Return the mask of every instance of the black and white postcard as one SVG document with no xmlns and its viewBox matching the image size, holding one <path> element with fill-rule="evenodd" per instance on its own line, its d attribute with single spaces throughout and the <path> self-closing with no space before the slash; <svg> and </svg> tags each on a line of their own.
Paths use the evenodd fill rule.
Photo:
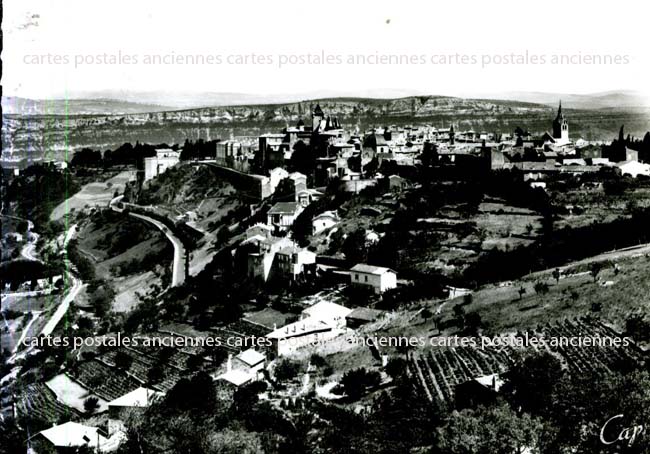
<svg viewBox="0 0 650 454">
<path fill-rule="evenodd" d="M 641 1 L 368 1 L 159 0 L 4 0 L 2 7 L 2 97 L 0 319 L 0 454 L 646 454 L 650 453 L 650 62 L 647 44 L 649 8 Z"/>
</svg>

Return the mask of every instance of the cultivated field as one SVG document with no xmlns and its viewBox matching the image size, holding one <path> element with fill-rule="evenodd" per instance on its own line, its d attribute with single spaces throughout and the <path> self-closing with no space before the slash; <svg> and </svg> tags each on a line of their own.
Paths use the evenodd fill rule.
<svg viewBox="0 0 650 454">
<path fill-rule="evenodd" d="M 103 182 L 95 182 L 84 185 L 80 191 L 68 198 L 54 209 L 50 215 L 50 220 L 55 221 L 61 220 L 65 216 L 71 213 L 82 210 L 87 208 L 108 206 L 108 204 L 113 197 L 115 192 L 123 193 L 126 183 L 135 179 L 135 171 L 125 171 Z"/>
</svg>

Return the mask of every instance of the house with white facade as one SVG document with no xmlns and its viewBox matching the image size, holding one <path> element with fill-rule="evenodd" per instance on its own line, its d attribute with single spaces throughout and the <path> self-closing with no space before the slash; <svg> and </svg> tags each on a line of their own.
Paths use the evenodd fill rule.
<svg viewBox="0 0 650 454">
<path fill-rule="evenodd" d="M 303 210 L 303 207 L 296 202 L 278 202 L 267 212 L 267 224 L 281 231 L 287 231 L 294 221 Z"/>
<path fill-rule="evenodd" d="M 352 285 L 356 285 L 365 286 L 373 288 L 374 292 L 378 294 L 382 293 L 397 286 L 397 277 L 396 272 L 388 268 L 380 267 L 364 264 L 356 264 L 349 272 Z"/>
<path fill-rule="evenodd" d="M 72 421 L 66 423 L 54 426 L 38 433 L 29 440 L 29 445 L 33 452 L 76 452 L 82 448 L 91 450 L 94 452 L 111 452 L 117 450 L 120 444 L 126 437 L 123 432 L 119 432 L 110 437 L 106 434 L 96 427 L 86 425 Z"/>
<path fill-rule="evenodd" d="M 620 170 L 622 175 L 629 175 L 635 178 L 640 175 L 650 176 L 650 165 L 636 161 L 635 159 L 631 161 L 625 161 L 617 163 L 616 165 Z"/>
<path fill-rule="evenodd" d="M 324 195 L 323 193 L 317 190 L 313 189 L 306 189 L 296 192 L 296 200 L 303 208 L 316 201 L 323 197 Z"/>
<path fill-rule="evenodd" d="M 346 316 L 353 310 L 337 304 L 329 302 L 320 302 L 302 311 L 300 320 L 276 329 L 265 337 L 271 341 L 278 356 L 288 355 L 303 347 L 321 343 L 345 333 Z"/>
<path fill-rule="evenodd" d="M 241 386 L 262 379 L 263 373 L 266 363 L 266 355 L 252 348 L 238 354 L 234 358 L 229 354 L 226 367 L 226 372 L 218 376 L 217 379 L 226 381 L 231 384 L 237 386 Z"/>
<path fill-rule="evenodd" d="M 148 157 L 144 159 L 144 169 L 145 167 L 144 181 L 148 181 L 163 173 L 168 169 L 178 163 L 180 158 L 180 152 L 167 148 L 163 149 L 155 149 L 156 156 L 152 157 Z"/>
<path fill-rule="evenodd" d="M 335 328 L 342 328 L 346 326 L 346 318 L 352 311 L 352 309 L 346 307 L 329 301 L 321 301 L 301 311 L 301 321 L 309 318 L 313 318 L 324 322 Z"/>
<path fill-rule="evenodd" d="M 316 216 L 312 220 L 312 231 L 314 235 L 329 229 L 333 227 L 339 223 L 340 219 L 336 210 L 332 211 L 326 211 Z"/>
</svg>

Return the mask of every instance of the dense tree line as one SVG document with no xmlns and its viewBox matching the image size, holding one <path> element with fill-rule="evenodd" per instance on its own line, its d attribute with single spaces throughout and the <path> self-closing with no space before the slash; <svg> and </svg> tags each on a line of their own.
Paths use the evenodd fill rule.
<svg viewBox="0 0 650 454">
<path fill-rule="evenodd" d="M 50 214 L 54 208 L 70 196 L 80 190 L 80 186 L 71 173 L 66 170 L 62 171 L 47 165 L 32 165 L 24 170 L 20 175 L 13 178 L 7 186 L 5 194 L 5 206 L 14 206 L 16 215 L 33 221 L 38 232 L 48 223 Z"/>
<path fill-rule="evenodd" d="M 214 159 L 216 156 L 216 146 L 219 140 L 205 141 L 201 139 L 194 141 L 187 139 L 182 148 L 180 155 L 180 159 L 185 161 L 197 159 Z"/>
</svg>

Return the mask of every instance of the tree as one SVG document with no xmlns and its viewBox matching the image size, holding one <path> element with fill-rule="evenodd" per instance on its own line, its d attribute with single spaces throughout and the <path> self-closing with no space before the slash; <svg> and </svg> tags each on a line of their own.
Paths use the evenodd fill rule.
<svg viewBox="0 0 650 454">
<path fill-rule="evenodd" d="M 438 160 L 437 145 L 428 141 L 424 143 L 424 144 L 421 156 L 420 157 L 423 167 L 430 167 L 436 164 Z"/>
<path fill-rule="evenodd" d="M 128 354 L 121 350 L 116 353 L 114 361 L 117 368 L 125 371 L 129 370 L 133 362 L 133 358 Z"/>
<path fill-rule="evenodd" d="M 482 325 L 482 318 L 478 312 L 471 312 L 466 315 L 464 324 L 468 332 L 474 335 L 478 335 L 478 332 Z"/>
<path fill-rule="evenodd" d="M 526 289 L 522 286 L 518 289 L 519 299 L 522 300 L 523 298 L 523 297 L 526 293 Z"/>
<path fill-rule="evenodd" d="M 164 403 L 168 408 L 178 411 L 188 411 L 195 415 L 202 415 L 214 410 L 215 405 L 217 401 L 217 395 L 213 380 L 206 372 L 201 371 L 190 378 L 183 378 L 176 383 L 166 396 Z"/>
<path fill-rule="evenodd" d="M 536 281 L 534 285 L 534 289 L 537 294 L 543 295 L 549 292 L 549 288 L 548 284 L 542 281 Z"/>
<path fill-rule="evenodd" d="M 556 280 L 556 285 L 559 284 L 560 276 L 561 278 L 561 273 L 559 268 L 556 268 L 552 273 L 553 278 Z"/>
<path fill-rule="evenodd" d="M 202 357 L 199 355 L 191 355 L 187 358 L 186 363 L 186 367 L 191 371 L 196 371 L 201 369 L 203 365 L 204 361 Z"/>
<path fill-rule="evenodd" d="M 94 413 L 99 407 L 99 402 L 98 398 L 94 396 L 91 396 L 84 400 L 84 408 L 87 413 L 90 414 Z"/>
<path fill-rule="evenodd" d="M 396 379 L 403 376 L 407 370 L 407 362 L 405 359 L 398 357 L 394 357 L 389 360 L 385 368 L 385 371 L 391 378 Z"/>
<path fill-rule="evenodd" d="M 147 379 L 150 385 L 151 384 L 156 384 L 160 382 L 164 377 L 164 370 L 161 365 L 155 364 L 147 373 Z"/>
<path fill-rule="evenodd" d="M 549 353 L 544 352 L 529 355 L 512 367 L 508 376 L 508 380 L 502 389 L 507 398 L 517 407 L 521 407 L 525 411 L 537 415 L 548 414 L 552 412 L 549 406 L 550 397 L 563 374 L 562 365 L 559 359 Z"/>
<path fill-rule="evenodd" d="M 625 331 L 627 335 L 632 337 L 638 342 L 650 341 L 650 321 L 646 320 L 642 314 L 634 314 L 627 318 L 625 325 Z"/>
<path fill-rule="evenodd" d="M 359 398 L 371 388 L 378 386 L 381 381 L 381 378 L 378 372 L 374 371 L 369 371 L 364 368 L 360 368 L 358 369 L 350 370 L 344 374 L 341 380 L 341 384 L 346 395 L 350 398 L 354 400 Z"/>
<path fill-rule="evenodd" d="M 273 194 L 273 200 L 278 201 L 290 201 L 295 200 L 296 189 L 294 180 L 288 177 L 279 181 Z"/>
<path fill-rule="evenodd" d="M 602 310 L 602 303 L 600 302 L 593 302 L 591 305 L 591 311 L 594 312 L 601 312 Z"/>
<path fill-rule="evenodd" d="M 315 367 L 320 368 L 324 367 L 327 363 L 325 359 L 320 355 L 316 353 L 315 353 L 311 355 L 310 360 L 311 365 Z"/>
<path fill-rule="evenodd" d="M 526 448 L 536 449 L 539 444 L 539 435 L 542 430 L 541 422 L 527 414 L 519 415 L 506 405 L 493 408 L 481 408 L 477 410 L 465 410 L 461 412 L 453 412 L 443 427 L 437 430 L 436 437 L 435 451 L 444 454 L 478 454 L 482 453 L 501 454 L 519 454 Z"/>
<path fill-rule="evenodd" d="M 306 175 L 311 175 L 316 163 L 316 157 L 314 151 L 300 139 L 294 144 L 290 162 L 291 167 L 296 171 L 300 172 Z"/>
<path fill-rule="evenodd" d="M 71 167 L 100 167 L 102 162 L 102 153 L 88 148 L 82 148 L 84 149 L 75 152 L 71 161 Z"/>
<path fill-rule="evenodd" d="M 462 328 L 464 328 L 465 322 L 465 311 L 464 307 L 460 304 L 456 304 L 453 308 L 453 310 L 455 318 L 457 325 L 461 327 Z"/>
<path fill-rule="evenodd" d="M 255 405 L 259 400 L 259 394 L 263 393 L 267 388 L 266 383 L 261 381 L 255 381 L 237 389 L 233 396 L 232 408 L 239 416 L 249 416 Z"/>
<path fill-rule="evenodd" d="M 353 263 L 364 263 L 367 259 L 368 250 L 366 242 L 366 233 L 364 228 L 358 228 L 347 236 L 344 241 L 342 247 L 342 251 L 345 255 L 347 260 Z"/>
<path fill-rule="evenodd" d="M 601 262 L 593 262 L 590 268 L 590 273 L 594 280 L 594 282 L 597 282 L 598 278 L 598 276 L 602 270 L 603 270 L 604 266 Z"/>
<path fill-rule="evenodd" d="M 293 361 L 289 359 L 283 359 L 276 365 L 274 373 L 277 380 L 282 381 L 288 381 L 296 378 L 300 370 L 300 363 Z"/>
</svg>

